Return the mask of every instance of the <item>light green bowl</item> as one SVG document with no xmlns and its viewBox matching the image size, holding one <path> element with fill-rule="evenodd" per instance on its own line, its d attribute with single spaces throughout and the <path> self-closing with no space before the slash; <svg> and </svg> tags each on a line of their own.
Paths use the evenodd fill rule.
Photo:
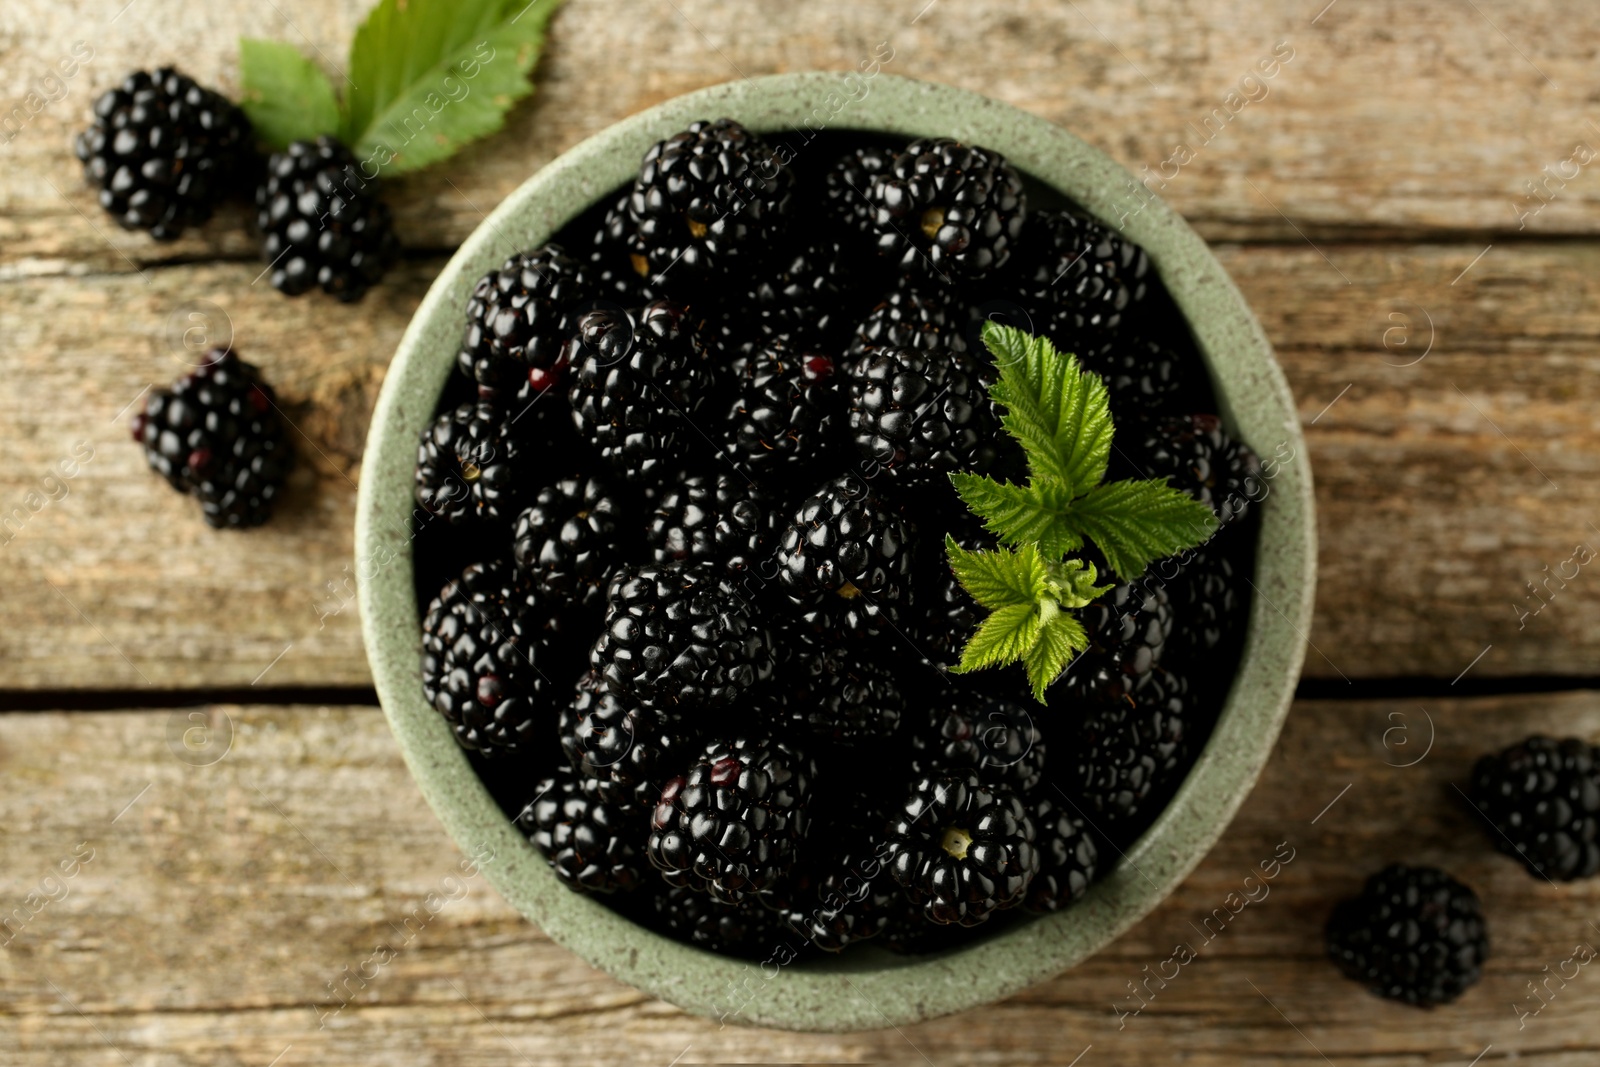
<svg viewBox="0 0 1600 1067">
<path fill-rule="evenodd" d="M 691 93 L 625 119 L 567 152 L 524 183 L 469 237 L 435 281 L 400 344 L 377 404 L 362 471 L 356 531 L 364 637 L 378 693 L 412 773 L 453 838 L 469 855 L 494 850 L 485 874 L 507 900 L 557 941 L 617 978 L 694 1013 L 738 1022 L 799 1030 L 846 1031 L 904 1024 L 989 1003 L 1069 968 L 1114 940 L 1173 890 L 1215 842 L 1252 786 L 1274 743 L 1295 689 L 1312 609 L 1316 551 L 1311 479 L 1294 404 L 1265 336 L 1236 288 L 1197 234 L 1110 158 L 1047 121 L 970 92 L 896 77 L 803 73 L 749 79 Z M 1001 152 L 1025 173 L 1059 190 L 1144 247 L 1194 330 L 1231 428 L 1277 464 L 1266 484 L 1254 600 L 1243 661 L 1219 724 L 1174 801 L 1115 869 L 1070 910 L 1016 926 L 979 944 L 931 957 L 896 957 L 868 945 L 825 961 L 763 966 L 700 951 L 652 933 L 562 886 L 499 809 L 419 687 L 419 618 L 414 600 L 411 549 L 412 486 L 418 439 L 453 368 L 467 298 L 476 280 L 516 251 L 541 245 L 574 216 L 633 177 L 648 146 L 699 119 L 727 116 L 757 131 L 853 129 L 905 136 L 950 136 Z"/>
</svg>

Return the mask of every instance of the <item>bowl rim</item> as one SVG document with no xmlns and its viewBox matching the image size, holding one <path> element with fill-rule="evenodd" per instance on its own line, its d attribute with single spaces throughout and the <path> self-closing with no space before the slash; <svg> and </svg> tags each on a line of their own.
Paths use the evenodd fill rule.
<svg viewBox="0 0 1600 1067">
<path fill-rule="evenodd" d="M 1264 333 L 1234 284 L 1201 238 L 1149 188 L 1105 154 L 1045 119 L 970 91 L 883 73 L 880 62 L 863 61 L 860 71 L 787 73 L 716 85 L 665 101 L 603 129 L 542 168 L 503 201 L 466 239 L 433 283 L 402 338 L 376 403 L 359 484 L 355 540 L 363 636 L 381 705 L 414 778 L 447 830 L 509 903 L 556 941 L 611 976 L 693 1013 L 722 1021 L 797 1030 L 842 1032 L 896 1026 L 982 1005 L 1066 970 L 1113 941 L 1164 899 L 1203 858 L 1231 820 L 1267 760 L 1290 705 L 1305 650 L 1315 588 L 1316 533 L 1309 463 L 1293 398 Z M 1264 501 L 1252 607 L 1241 665 L 1211 738 L 1173 800 L 1111 873 L 1070 909 L 1013 926 L 971 946 L 926 957 L 899 957 L 867 945 L 835 959 L 786 966 L 781 950 L 763 964 L 725 957 L 671 941 L 562 886 L 490 796 L 440 716 L 421 696 L 418 674 L 420 640 L 412 573 L 412 487 L 417 441 L 452 368 L 465 302 L 476 280 L 515 251 L 541 244 L 571 218 L 631 179 L 646 148 L 695 120 L 728 115 L 759 132 L 874 131 L 899 137 L 948 136 L 990 147 L 1143 246 L 1188 321 L 1213 377 L 1225 421 L 1264 455 L 1268 442 L 1278 442 Z"/>
</svg>

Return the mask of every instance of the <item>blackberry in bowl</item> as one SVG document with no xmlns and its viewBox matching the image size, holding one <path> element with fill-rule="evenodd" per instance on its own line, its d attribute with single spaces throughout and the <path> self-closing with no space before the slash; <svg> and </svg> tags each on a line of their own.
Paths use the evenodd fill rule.
<svg viewBox="0 0 1600 1067">
<path fill-rule="evenodd" d="M 1258 325 L 1202 241 L 1160 202 L 1126 197 L 1129 175 L 1061 129 L 976 95 L 879 74 L 839 131 L 805 126 L 841 77 L 802 73 L 745 81 L 690 94 L 620 123 L 553 162 L 508 199 L 454 257 L 416 314 L 379 399 L 360 496 L 358 550 L 385 563 L 362 588 L 365 634 L 382 704 L 424 793 L 459 842 L 493 845 L 492 884 L 555 939 L 620 979 L 699 1014 L 790 1029 L 854 1030 L 898 1024 L 985 1004 L 1070 967 L 1106 945 L 1169 894 L 1220 835 L 1268 756 L 1297 679 L 1314 584 L 1314 521 L 1294 406 Z M 541 308 L 541 321 L 569 324 L 558 387 L 492 398 L 519 427 L 522 508 L 550 495 L 551 522 L 433 524 L 411 501 L 419 439 L 477 383 L 458 359 L 475 286 L 512 256 L 554 262 L 549 246 L 592 250 L 585 269 L 599 284 Z M 506 641 L 478 632 L 494 663 L 463 657 L 462 671 L 523 675 L 515 745 L 462 746 L 455 723 L 422 697 L 420 613 L 467 564 L 495 565 L 527 604 L 549 603 L 547 628 L 523 611 Z M 1010 586 L 976 579 L 970 560 L 1035 565 L 1036 635 L 1010 651 L 1025 664 L 973 672 Z M 1098 500 L 1083 537 L 1026 537 L 971 502 Z M 1194 529 L 1131 554 L 1117 540 L 1135 498 L 1161 490 Z M 1019 431 L 1025 386 L 1052 368 L 1056 419 L 1082 420 L 1055 466 L 1039 457 L 1069 435 Z M 470 677 L 449 709 L 461 723 L 494 720 L 466 700 L 499 691 Z M 724 1003 L 754 961 L 778 976 L 745 1003 Z M 582 559 L 584 591 L 604 589 L 603 605 L 554 596 Z M 1085 258 L 1055 290 L 1040 277 L 1077 248 Z M 1279 610 L 1251 613 L 1258 591 Z"/>
</svg>

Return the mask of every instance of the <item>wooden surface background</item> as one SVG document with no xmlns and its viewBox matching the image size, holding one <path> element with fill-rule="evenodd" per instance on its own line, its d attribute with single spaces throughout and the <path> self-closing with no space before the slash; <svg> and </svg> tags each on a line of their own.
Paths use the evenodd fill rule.
<svg viewBox="0 0 1600 1067">
<path fill-rule="evenodd" d="M 1532 1016 L 1528 988 L 1600 936 L 1600 887 L 1543 883 L 1494 853 L 1455 791 L 1477 754 L 1538 730 L 1600 738 L 1600 603 L 1588 574 L 1530 593 L 1582 543 L 1600 549 L 1599 174 L 1563 163 L 1600 142 L 1596 68 L 1600 11 L 1582 0 L 1303 0 L 1242 5 L 1215 0 L 813 0 L 572 0 L 555 21 L 537 92 L 497 135 L 390 189 L 407 261 L 354 310 L 314 296 L 290 302 L 265 286 L 241 209 L 168 246 L 114 229 L 84 189 L 68 145 L 93 96 L 134 67 L 173 61 L 203 81 L 235 91 L 238 35 L 281 37 L 340 65 L 363 0 L 198 4 L 177 0 L 10 0 L 0 8 L 0 116 L 44 90 L 0 158 L 0 515 L 21 507 L 24 525 L 0 545 L 0 708 L 0 799 L 0 912 L 30 915 L 0 952 L 0 1065 L 689 1063 L 1210 1064 L 1592 1064 L 1600 1050 L 1600 977 L 1583 970 Z M 1276 344 L 1306 424 L 1320 510 L 1321 582 L 1304 693 L 1262 782 L 1216 851 L 1160 910 L 1088 964 L 992 1008 L 899 1030 L 835 1037 L 716 1027 L 631 991 L 555 947 L 481 884 L 441 913 L 347 1008 L 329 1017 L 333 983 L 440 883 L 460 858 L 406 774 L 371 695 L 354 606 L 332 612 L 349 576 L 354 495 L 369 408 L 404 324 L 449 252 L 518 182 L 580 139 L 658 100 L 730 78 L 806 68 L 849 69 L 887 40 L 895 53 L 885 70 L 979 89 L 1062 124 L 1135 169 L 1158 165 L 1275 48 L 1294 56 L 1162 191 L 1216 247 Z M 199 322 L 266 369 L 296 423 L 303 462 L 277 522 L 248 534 L 216 534 L 151 474 L 125 433 L 130 404 L 185 369 L 173 331 Z M 1484 981 L 1454 1006 L 1425 1013 L 1374 1000 L 1321 962 L 1320 926 L 1330 906 L 1384 861 L 1438 861 L 1477 887 L 1490 913 L 1495 953 Z M 1282 840 L 1298 850 L 1284 878 L 1139 1015 L 1120 1020 L 1112 1006 Z M 175 740 L 197 714 L 227 755 L 203 767 Z M 62 85 L 46 78 L 80 40 L 94 58 Z"/>
</svg>

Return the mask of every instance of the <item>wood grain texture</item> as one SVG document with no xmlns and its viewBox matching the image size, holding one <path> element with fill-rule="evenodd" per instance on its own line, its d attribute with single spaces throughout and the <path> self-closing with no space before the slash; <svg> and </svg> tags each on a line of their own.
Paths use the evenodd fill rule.
<svg viewBox="0 0 1600 1067">
<path fill-rule="evenodd" d="M 366 684 L 368 677 L 353 603 L 347 607 L 354 491 L 368 415 L 389 356 L 440 261 L 407 262 L 354 313 L 329 301 L 281 299 L 244 263 L 169 266 L 135 274 L 26 278 L 0 284 L 0 426 L 0 520 L 20 507 L 25 523 L 0 549 L 0 592 L 13 624 L 0 629 L 0 689 Z M 1600 550 L 1597 430 L 1600 244 L 1499 244 L 1456 281 L 1481 245 L 1327 246 L 1338 272 L 1311 247 L 1223 244 L 1218 251 L 1277 344 L 1307 428 L 1320 512 L 1321 578 L 1308 674 L 1331 678 L 1428 674 L 1453 679 L 1488 645 L 1474 675 L 1592 674 L 1600 657 L 1600 607 L 1587 570 L 1564 564 L 1580 541 Z M 230 325 L 242 355 L 261 364 L 280 391 L 302 458 L 279 519 L 259 531 L 221 534 L 202 527 L 195 507 L 149 473 L 126 434 L 127 406 L 151 383 L 165 383 L 183 371 L 185 350 L 168 337 L 171 322 L 193 312 Z M 83 441 L 95 450 L 60 500 L 50 500 L 50 472 Z M 1526 582 L 1538 582 L 1547 607 L 1523 621 L 1517 612 L 1538 606 Z M 1575 579 L 1542 584 L 1557 569 Z"/>
<path fill-rule="evenodd" d="M 883 0 L 826 6 L 723 0 L 584 0 L 558 15 L 534 101 L 517 109 L 505 131 L 465 152 L 452 166 L 402 181 L 395 196 L 402 236 L 416 247 L 450 248 L 529 173 L 584 137 L 661 99 L 732 78 L 803 69 L 853 69 L 884 40 L 895 49 L 888 71 L 980 90 L 1062 124 L 1137 170 L 1150 166 L 1171 202 L 1213 238 L 1449 231 L 1595 233 L 1600 186 L 1587 169 L 1564 165 L 1579 143 L 1600 143 L 1588 95 L 1599 14 L 1582 2 L 1483 3 L 1466 9 L 1452 1 L 1339 3 L 1283 0 L 1243 8 L 1218 0 L 1093 0 L 986 5 L 956 0 Z M 165 247 L 113 230 L 95 210 L 66 147 L 94 95 L 134 67 L 174 60 L 205 82 L 236 91 L 239 35 L 286 38 L 320 59 L 336 80 L 364 0 L 304 0 L 213 6 L 199 13 L 182 0 L 104 0 L 18 0 L 0 14 L 0 115 L 21 107 L 25 120 L 0 150 L 0 264 L 9 270 L 129 269 L 130 262 L 252 254 L 239 212 L 227 212 L 199 234 Z M 61 88 L 28 100 L 77 40 L 93 50 L 94 58 Z M 1276 53 L 1291 56 L 1269 80 L 1245 81 Z M 1180 143 L 1192 149 L 1192 161 L 1162 168 Z"/>
<path fill-rule="evenodd" d="M 0 922 L 36 893 L 55 898 L 14 928 L 0 960 L 0 1044 L 6 1064 L 235 1064 L 302 1064 L 525 1064 L 777 1062 L 1065 1064 L 1091 1043 L 1093 1064 L 1270 1064 L 1327 1060 L 1337 1064 L 1467 1063 L 1492 1042 L 1493 1056 L 1552 1066 L 1593 1062 L 1600 982 L 1585 970 L 1519 1030 L 1513 1002 L 1532 1008 L 1525 985 L 1599 937 L 1600 884 L 1548 885 L 1496 853 L 1455 790 L 1478 754 L 1535 730 L 1600 737 L 1600 693 L 1427 702 L 1426 712 L 1410 703 L 1300 703 L 1259 786 L 1214 852 L 1156 913 L 1085 965 L 992 1008 L 902 1029 L 821 1037 L 717 1026 L 654 1002 L 581 963 L 514 914 L 480 878 L 403 943 L 397 930 L 462 860 L 411 784 L 379 713 L 372 708 L 240 708 L 0 716 L 0 767 L 11 787 L 0 796 Z M 1438 862 L 1477 889 L 1490 916 L 1494 954 L 1483 981 L 1455 1005 L 1427 1013 L 1375 1000 L 1321 959 L 1321 926 L 1331 906 L 1385 861 Z M 1286 841 L 1294 856 L 1260 899 L 1205 942 L 1197 927 Z M 1135 1016 L 1128 988 L 1181 943 L 1200 954 Z M 232 747 L 208 767 L 180 763 L 168 742 L 196 714 L 208 716 L 213 744 Z M 395 946 L 394 959 L 343 1010 L 328 988 L 381 944 Z M 73 851 L 94 853 L 71 877 L 45 881 Z"/>
</svg>

